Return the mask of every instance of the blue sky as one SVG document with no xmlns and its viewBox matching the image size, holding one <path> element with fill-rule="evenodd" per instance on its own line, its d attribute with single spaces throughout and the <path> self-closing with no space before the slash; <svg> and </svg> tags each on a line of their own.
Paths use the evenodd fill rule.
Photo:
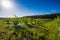
<svg viewBox="0 0 60 40">
<path fill-rule="evenodd" d="M 10 14 L 9 11 L 6 12 L 5 15 L 3 15 L 4 13 L 1 13 L 1 11 L 0 12 L 2 15 L 0 15 L 0 16 L 9 17 L 11 16 L 12 17 L 13 15 L 16 14 L 16 16 L 20 17 L 20 16 L 27 16 L 27 15 L 41 15 L 41 14 L 50 14 L 50 13 L 54 13 L 54 12 L 60 12 L 60 0 L 14 0 L 12 2 L 14 4 L 13 10 L 10 10 Z M 6 13 L 8 13 L 8 15 Z M 1 10 L 1 9 L 0 9 Z"/>
</svg>

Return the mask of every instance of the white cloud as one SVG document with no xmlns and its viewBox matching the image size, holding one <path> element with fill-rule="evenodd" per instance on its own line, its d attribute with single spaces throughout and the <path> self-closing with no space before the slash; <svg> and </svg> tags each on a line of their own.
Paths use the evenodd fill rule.
<svg viewBox="0 0 60 40">
<path fill-rule="evenodd" d="M 51 13 L 55 13 L 56 11 L 57 10 L 52 10 Z"/>
</svg>

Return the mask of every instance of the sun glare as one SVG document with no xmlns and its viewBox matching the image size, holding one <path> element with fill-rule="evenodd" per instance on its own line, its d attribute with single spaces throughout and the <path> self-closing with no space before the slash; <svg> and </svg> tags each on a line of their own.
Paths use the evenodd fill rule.
<svg viewBox="0 0 60 40">
<path fill-rule="evenodd" d="M 12 8 L 12 4 L 11 1 L 7 0 L 2 0 L 1 3 L 2 7 L 8 9 Z"/>
</svg>

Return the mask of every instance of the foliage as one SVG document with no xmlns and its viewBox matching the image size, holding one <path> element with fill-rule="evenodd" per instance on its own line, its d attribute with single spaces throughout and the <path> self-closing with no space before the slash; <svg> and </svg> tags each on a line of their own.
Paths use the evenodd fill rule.
<svg viewBox="0 0 60 40">
<path fill-rule="evenodd" d="M 60 25 L 60 17 L 53 19 L 39 19 L 41 18 L 37 19 L 29 18 L 23 17 L 25 18 L 12 18 L 2 19 L 4 20 L 0 19 L 0 40 L 59 40 L 60 38 L 60 29 L 59 31 Z"/>
</svg>

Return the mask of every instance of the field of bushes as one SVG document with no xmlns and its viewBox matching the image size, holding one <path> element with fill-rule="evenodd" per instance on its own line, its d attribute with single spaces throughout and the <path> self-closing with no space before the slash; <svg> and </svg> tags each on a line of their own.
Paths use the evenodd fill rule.
<svg viewBox="0 0 60 40">
<path fill-rule="evenodd" d="M 59 17 L 52 19 L 39 19 L 41 18 L 36 19 L 23 17 L 24 18 L 4 18 L 0 19 L 0 40 L 60 40 L 60 17 Z"/>
</svg>

